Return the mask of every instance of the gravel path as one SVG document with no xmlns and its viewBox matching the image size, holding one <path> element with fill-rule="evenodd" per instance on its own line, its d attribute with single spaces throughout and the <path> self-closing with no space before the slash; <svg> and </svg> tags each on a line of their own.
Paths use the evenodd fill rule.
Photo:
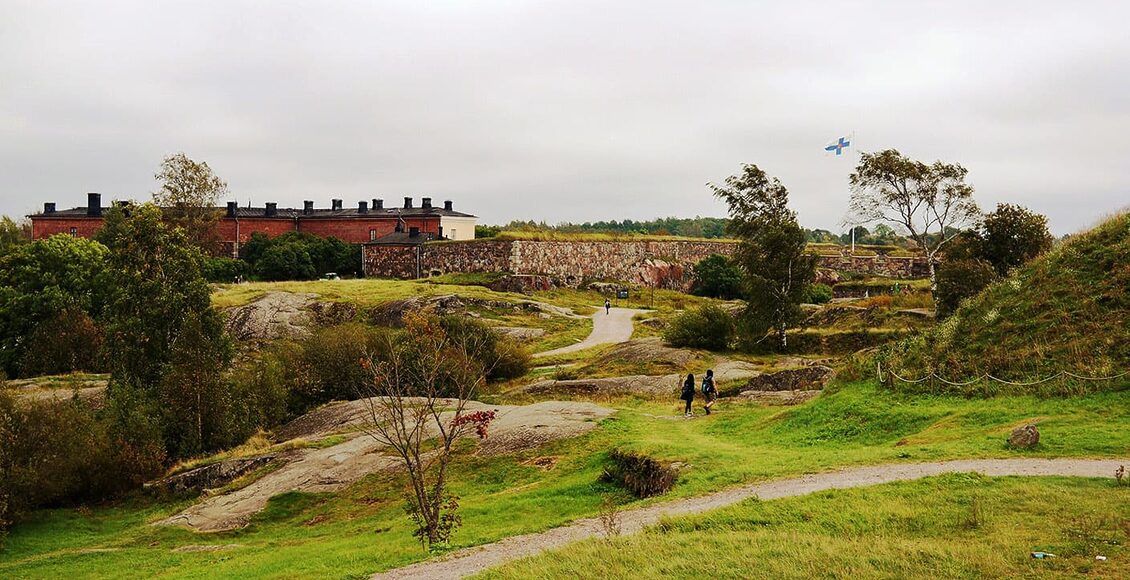
<svg viewBox="0 0 1130 580">
<path fill-rule="evenodd" d="M 704 496 L 677 500 L 621 513 L 622 534 L 634 533 L 666 516 L 689 514 L 728 506 L 753 497 L 766 500 L 803 495 L 823 490 L 859 487 L 958 472 L 976 472 L 989 476 L 1047 476 L 1112 477 L 1119 464 L 1130 464 L 1130 458 L 1097 460 L 1083 459 L 1006 459 L 960 460 L 931 463 L 908 463 L 852 468 L 748 485 Z M 543 532 L 508 538 L 492 544 L 461 550 L 442 558 L 427 561 L 375 575 L 372 579 L 447 579 L 462 578 L 505 563 L 602 534 L 598 519 L 589 518 Z"/>
<path fill-rule="evenodd" d="M 592 317 L 593 323 L 593 329 L 590 335 L 584 340 L 576 344 L 552 350 L 533 354 L 535 358 L 551 356 L 579 351 L 599 345 L 626 342 L 631 338 L 634 329 L 633 316 L 647 311 L 642 310 L 622 308 L 612 308 L 610 312 L 606 314 L 605 309 L 601 306 Z"/>
</svg>

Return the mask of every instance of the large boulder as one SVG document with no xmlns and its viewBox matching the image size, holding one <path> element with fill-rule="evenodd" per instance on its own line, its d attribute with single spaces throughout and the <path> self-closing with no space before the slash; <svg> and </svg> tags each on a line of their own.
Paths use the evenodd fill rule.
<svg viewBox="0 0 1130 580">
<path fill-rule="evenodd" d="M 1040 434 L 1036 425 L 1032 424 L 1027 424 L 1013 430 L 1008 439 L 1009 446 L 1016 448 L 1032 448 L 1039 444 L 1040 440 Z"/>
<path fill-rule="evenodd" d="M 661 339 L 656 337 L 628 341 L 616 346 L 601 358 L 601 363 L 621 362 L 644 363 L 661 363 L 676 367 L 684 367 L 696 359 L 698 355 L 693 351 L 669 347 L 663 344 Z"/>
</svg>

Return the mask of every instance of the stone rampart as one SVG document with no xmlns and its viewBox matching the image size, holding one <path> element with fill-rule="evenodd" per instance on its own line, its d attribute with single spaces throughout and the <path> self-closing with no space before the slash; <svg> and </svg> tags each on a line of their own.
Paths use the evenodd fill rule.
<svg viewBox="0 0 1130 580">
<path fill-rule="evenodd" d="M 685 288 L 689 283 L 692 265 L 713 254 L 732 255 L 737 248 L 735 242 L 706 240 L 582 241 L 517 240 L 476 240 L 460 242 L 436 242 L 410 246 L 370 244 L 364 247 L 363 259 L 365 276 L 407 278 L 426 277 L 452 273 L 500 272 L 521 275 L 546 275 L 567 286 L 579 285 L 582 281 L 602 280 L 626 282 L 651 287 Z M 831 255 L 818 257 L 818 267 L 839 271 L 900 278 L 923 277 L 927 272 L 925 261 L 920 257 Z"/>
</svg>

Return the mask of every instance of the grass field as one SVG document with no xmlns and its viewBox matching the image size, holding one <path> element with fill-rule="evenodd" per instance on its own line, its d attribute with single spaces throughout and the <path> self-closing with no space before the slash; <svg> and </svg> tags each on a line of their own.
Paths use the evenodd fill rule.
<svg viewBox="0 0 1130 580">
<path fill-rule="evenodd" d="M 687 421 L 675 418 L 677 405 L 624 400 L 616 404 L 620 412 L 588 435 L 509 457 L 483 458 L 462 454 L 453 477 L 455 493 L 461 497 L 464 526 L 456 534 L 453 547 L 481 544 L 516 534 L 537 531 L 597 513 L 605 495 L 636 505 L 616 489 L 598 481 L 609 448 L 626 448 L 687 465 L 676 487 L 666 496 L 648 502 L 705 494 L 740 483 L 853 465 L 963 457 L 1062 456 L 1111 456 L 1130 448 L 1130 433 L 1123 427 L 1130 418 L 1130 393 L 1120 392 L 1057 400 L 1017 397 L 976 400 L 939 396 L 908 397 L 886 393 L 866 384 L 854 384 L 795 408 L 773 408 L 723 401 L 715 415 Z M 177 512 L 186 502 L 136 499 L 122 503 L 78 509 L 42 510 L 14 529 L 0 558 L 0 577 L 307 577 L 354 578 L 428 557 L 411 536 L 400 493 L 401 480 L 393 475 L 369 476 L 338 495 L 294 493 L 276 497 L 248 529 L 200 536 L 179 529 L 153 528 L 146 523 Z M 1044 443 L 1032 451 L 1013 451 L 1003 442 L 1012 426 L 1035 419 L 1040 424 Z M 199 545 L 224 546 L 239 544 L 222 551 L 183 551 Z M 550 470 L 533 464 L 535 458 L 549 458 Z"/>
<path fill-rule="evenodd" d="M 881 578 L 1074 577 L 1124 578 L 1130 575 L 1130 486 L 1115 487 L 1110 480 L 1059 478 L 987 478 L 972 474 L 955 474 L 916 481 L 849 490 L 820 492 L 809 496 L 761 502 L 754 500 L 700 515 L 669 519 L 641 534 L 617 538 L 590 540 L 491 570 L 478 578 L 649 578 L 672 577 L 732 578 Z M 1056 558 L 1033 559 L 1032 551 L 1052 552 Z M 1096 562 L 1097 554 L 1109 558 Z"/>
</svg>

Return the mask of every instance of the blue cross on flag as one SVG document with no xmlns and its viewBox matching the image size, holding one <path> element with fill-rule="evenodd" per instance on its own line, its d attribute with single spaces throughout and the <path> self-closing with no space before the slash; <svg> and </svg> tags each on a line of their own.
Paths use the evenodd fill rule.
<svg viewBox="0 0 1130 580">
<path fill-rule="evenodd" d="M 845 137 L 840 137 L 837 142 L 831 144 L 825 147 L 825 151 L 832 152 L 834 151 L 837 156 L 841 155 L 843 150 L 844 149 L 850 146 L 850 140 Z"/>
</svg>

